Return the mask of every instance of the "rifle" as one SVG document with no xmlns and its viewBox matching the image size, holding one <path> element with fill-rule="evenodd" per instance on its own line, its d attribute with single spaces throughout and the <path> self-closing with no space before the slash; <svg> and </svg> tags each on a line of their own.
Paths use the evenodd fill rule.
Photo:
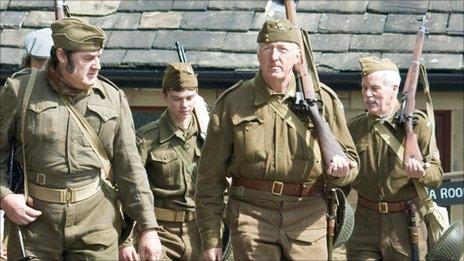
<svg viewBox="0 0 464 261">
<path fill-rule="evenodd" d="M 64 1 L 62 0 L 54 0 L 55 12 L 55 20 L 58 20 L 65 17 L 65 10 Z"/>
<path fill-rule="evenodd" d="M 313 80 L 309 72 L 305 52 L 303 36 L 302 32 L 300 30 L 300 39 L 299 43 L 301 50 L 301 60 L 299 64 L 295 65 L 293 69 L 296 79 L 296 97 L 294 105 L 294 108 L 308 113 L 315 127 L 318 142 L 320 146 L 322 155 L 326 165 L 330 163 L 332 158 L 336 155 L 342 156 L 347 159 L 345 154 L 332 132 L 327 122 L 322 117 L 319 112 L 317 104 L 319 104 L 315 97 L 314 86 Z M 293 0 L 285 0 L 285 10 L 287 19 L 295 26 L 297 26 L 296 21 L 296 8 Z"/>
<path fill-rule="evenodd" d="M 414 203 L 413 203 L 409 201 L 407 203 L 407 214 L 409 226 L 409 235 L 412 251 L 412 260 L 414 261 L 418 261 L 419 259 L 418 237 L 418 229 L 416 220 L 415 215 L 417 209 Z"/>
<path fill-rule="evenodd" d="M 418 79 L 420 71 L 420 59 L 422 52 L 425 36 L 427 30 L 425 26 L 425 16 L 423 16 L 421 25 L 416 38 L 411 64 L 409 67 L 401 97 L 401 108 L 395 116 L 396 120 L 399 124 L 404 124 L 406 136 L 405 139 L 405 151 L 403 161 L 405 165 L 409 158 L 414 158 L 422 162 L 423 158 L 417 140 L 417 136 L 413 131 L 413 115 L 415 107 L 415 95 L 416 95 Z"/>
</svg>

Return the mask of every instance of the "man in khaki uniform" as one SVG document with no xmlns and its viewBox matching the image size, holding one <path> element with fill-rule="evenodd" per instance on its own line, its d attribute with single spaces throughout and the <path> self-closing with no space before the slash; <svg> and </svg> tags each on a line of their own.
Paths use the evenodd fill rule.
<svg viewBox="0 0 464 261">
<path fill-rule="evenodd" d="M 143 232 L 140 238 L 140 252 L 143 258 L 157 259 L 162 250 L 155 230 L 158 226 L 153 211 L 153 196 L 150 191 L 146 174 L 137 151 L 131 113 L 124 93 L 107 80 L 97 78 L 100 68 L 100 61 L 105 35 L 103 30 L 74 18 L 62 18 L 51 25 L 54 46 L 49 61 L 44 71 L 29 70 L 8 79 L 0 93 L 0 153 L 0 204 L 9 220 L 19 225 L 24 242 L 26 255 L 42 260 L 82 259 L 105 260 L 118 258 L 118 235 L 121 223 L 116 202 L 117 196 L 129 216 L 136 220 Z M 82 116 L 101 142 L 112 166 L 112 177 L 118 189 L 117 193 L 100 177 L 105 161 L 99 159 L 97 152 L 91 145 L 74 117 L 78 114 Z M 12 141 L 15 142 L 16 158 L 27 172 L 25 193 L 29 195 L 27 199 L 21 194 L 15 194 L 8 188 L 7 163 Z M 8 253 L 9 259 L 14 260 L 20 258 L 18 237 L 9 239 Z M 24 124 L 20 124 L 24 101 L 26 99 Z M 28 90 L 32 90 L 29 99 L 24 98 Z M 23 152 L 26 156 L 23 165 Z M 72 109 L 78 113 L 71 114 Z"/>
<path fill-rule="evenodd" d="M 294 112 L 303 126 L 305 134 L 312 135 L 308 142 L 298 134 L 296 129 L 276 113 L 272 106 L 284 107 L 288 116 L 295 93 L 295 78 L 291 68 L 300 60 L 299 39 L 298 30 L 287 19 L 265 21 L 256 40 L 259 44 L 258 55 L 260 69 L 253 79 L 239 83 L 225 92 L 217 101 L 211 119 L 206 140 L 200 161 L 195 199 L 198 223 L 205 257 L 210 260 L 221 260 L 221 222 L 223 211 L 223 195 L 227 185 L 226 177 L 233 177 L 226 212 L 226 222 L 230 229 L 234 257 L 238 260 L 256 260 L 307 259 L 322 260 L 327 259 L 326 232 L 326 202 L 323 196 L 323 187 L 325 182 L 337 185 L 346 185 L 355 178 L 357 171 L 356 163 L 357 155 L 347 128 L 341 103 L 334 92 L 325 86 L 319 91 L 323 102 L 323 115 L 347 155 L 348 161 L 340 155 L 335 155 L 326 172 L 322 161 L 320 149 L 316 141 L 313 124 L 306 114 Z"/>
<path fill-rule="evenodd" d="M 203 142 L 197 120 L 193 113 L 194 105 L 198 98 L 198 83 L 197 78 L 190 63 L 176 63 L 168 64 L 162 82 L 162 95 L 168 106 L 167 110 L 162 114 L 159 120 L 146 124 L 137 130 L 138 148 L 147 172 L 151 189 L 155 198 L 155 211 L 159 227 L 158 232 L 163 248 L 162 260 L 198 260 L 201 256 L 201 243 L 195 217 L 194 200 L 197 163 L 199 159 L 201 146 Z"/>
<path fill-rule="evenodd" d="M 362 68 L 362 93 L 367 112 L 352 119 L 349 124 L 349 128 L 356 146 L 360 159 L 360 172 L 352 186 L 358 191 L 358 202 L 355 217 L 355 226 L 353 234 L 347 244 L 347 256 L 349 260 L 411 260 L 411 245 L 409 240 L 408 219 L 406 212 L 406 202 L 411 201 L 420 207 L 415 187 L 412 180 L 414 179 L 426 186 L 440 186 L 442 179 L 442 169 L 436 144 L 430 144 L 432 129 L 426 114 L 419 111 L 415 112 L 413 121 L 414 131 L 417 135 L 418 143 L 425 160 L 425 165 L 421 162 L 411 158 L 405 167 L 392 148 L 382 138 L 377 130 L 379 125 L 383 124 L 400 143 L 405 139 L 404 127 L 396 122 L 394 116 L 401 107 L 397 99 L 398 90 L 401 80 L 397 66 L 388 59 L 379 59 L 375 57 L 366 57 L 359 60 Z M 419 248 L 421 260 L 425 258 L 427 247 L 426 241 L 427 232 L 424 224 L 416 214 L 419 225 Z"/>
</svg>

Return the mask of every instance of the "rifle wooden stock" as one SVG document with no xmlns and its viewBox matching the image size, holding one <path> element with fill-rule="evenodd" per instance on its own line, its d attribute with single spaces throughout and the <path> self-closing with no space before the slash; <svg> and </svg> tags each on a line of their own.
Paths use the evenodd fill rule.
<svg viewBox="0 0 464 261">
<path fill-rule="evenodd" d="M 315 95 L 313 82 L 308 69 L 308 64 L 306 58 L 302 34 L 300 30 L 298 30 L 299 34 L 299 42 L 301 53 L 301 59 L 300 63 L 294 66 L 294 73 L 301 77 L 303 88 L 304 98 L 310 101 L 310 105 L 308 111 L 312 121 L 313 121 L 317 135 L 317 139 L 320 146 L 322 155 L 324 160 L 327 165 L 330 163 L 332 158 L 336 155 L 342 156 L 346 158 L 345 154 L 338 142 L 332 133 L 328 123 L 322 118 L 316 105 L 314 105 Z M 286 17 L 293 25 L 297 26 L 296 21 L 296 8 L 293 0 L 285 0 Z"/>
<path fill-rule="evenodd" d="M 413 123 L 412 123 L 415 106 L 415 98 L 420 70 L 420 59 L 422 52 L 426 32 L 425 23 L 425 17 L 424 15 L 421 26 L 417 34 L 411 64 L 408 71 L 402 94 L 402 107 L 400 111 L 400 115 L 398 117 L 400 123 L 404 123 L 405 131 L 406 134 L 404 147 L 405 151 L 403 161 L 405 164 L 409 158 L 413 158 L 422 161 L 423 157 L 417 142 L 417 136 L 413 131 Z"/>
<path fill-rule="evenodd" d="M 58 20 L 65 17 L 64 5 L 64 1 L 62 0 L 54 0 L 55 12 L 55 20 Z"/>
</svg>

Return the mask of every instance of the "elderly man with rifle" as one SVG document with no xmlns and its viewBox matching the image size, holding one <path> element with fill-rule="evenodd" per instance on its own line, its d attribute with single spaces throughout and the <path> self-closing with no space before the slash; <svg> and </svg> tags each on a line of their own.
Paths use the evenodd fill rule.
<svg viewBox="0 0 464 261">
<path fill-rule="evenodd" d="M 53 43 L 51 55 L 44 71 L 29 70 L 8 79 L 0 93 L 0 156 L 0 204 L 9 219 L 19 226 L 16 237 L 10 237 L 8 249 L 9 259 L 15 260 L 22 256 L 34 257 L 41 260 L 83 259 L 102 260 L 116 260 L 118 256 L 118 234 L 121 228 L 121 220 L 116 202 L 117 197 L 127 214 L 138 222 L 141 232 L 139 248 L 142 259 L 158 259 L 161 252 L 161 245 L 155 230 L 158 226 L 153 209 L 153 198 L 144 169 L 137 151 L 132 116 L 124 93 L 109 81 L 99 76 L 100 62 L 105 35 L 102 29 L 75 18 L 62 18 L 51 24 Z M 8 177 L 6 173 L 9 154 L 13 141 L 16 149 L 16 160 L 21 164 L 24 186 L 23 194 L 14 194 L 8 187 Z M 110 175 L 116 188 L 108 183 Z M 25 247 L 20 254 L 19 244 Z"/>
<path fill-rule="evenodd" d="M 362 68 L 362 93 L 367 112 L 352 119 L 348 125 L 357 148 L 361 163 L 360 172 L 353 184 L 358 193 L 358 207 L 356 211 L 354 232 L 347 244 L 347 256 L 349 260 L 423 260 L 427 251 L 427 230 L 416 210 L 423 206 L 418 197 L 416 185 L 434 187 L 441 185 L 442 173 L 438 150 L 434 141 L 432 126 L 427 115 L 420 111 L 414 111 L 414 96 L 417 83 L 418 71 L 410 70 L 404 89 L 405 101 L 402 105 L 412 105 L 412 110 L 404 112 L 397 96 L 401 80 L 397 66 L 389 60 L 372 57 L 365 57 L 359 60 Z M 419 58 L 416 54 L 411 66 L 419 68 Z M 402 147 L 403 139 L 406 143 L 406 147 L 415 146 L 418 150 Z M 404 125 L 409 125 L 410 132 L 406 131 Z M 408 122 L 400 122 L 401 117 Z M 410 155 L 407 151 L 414 151 Z"/>
<path fill-rule="evenodd" d="M 287 19 L 265 21 L 256 39 L 259 45 L 257 56 L 261 67 L 253 79 L 238 83 L 223 93 L 217 101 L 212 114 L 207 136 L 200 161 L 195 199 L 198 223 L 205 257 L 209 260 L 221 260 L 221 221 L 223 213 L 223 195 L 228 184 L 226 178 L 231 177 L 232 181 L 225 215 L 236 260 L 327 259 L 326 230 L 326 215 L 327 205 L 323 196 L 324 184 L 346 185 L 354 179 L 357 173 L 355 147 L 348 132 L 341 103 L 333 91 L 324 86 L 320 91 L 323 117 L 336 138 L 336 144 L 340 144 L 344 155 L 335 155 L 330 162 L 324 161 L 318 141 L 321 133 L 315 133 L 315 123 L 306 113 L 295 108 L 296 78 L 293 71 L 295 66 L 301 64 L 300 30 Z"/>
</svg>

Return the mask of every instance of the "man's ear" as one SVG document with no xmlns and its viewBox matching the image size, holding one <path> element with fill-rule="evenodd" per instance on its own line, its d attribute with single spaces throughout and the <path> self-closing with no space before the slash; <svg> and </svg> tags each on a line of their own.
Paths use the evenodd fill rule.
<svg viewBox="0 0 464 261">
<path fill-rule="evenodd" d="M 59 62 L 62 63 L 67 63 L 67 57 L 63 49 L 61 48 L 57 48 L 56 51 L 56 56 Z"/>
</svg>

